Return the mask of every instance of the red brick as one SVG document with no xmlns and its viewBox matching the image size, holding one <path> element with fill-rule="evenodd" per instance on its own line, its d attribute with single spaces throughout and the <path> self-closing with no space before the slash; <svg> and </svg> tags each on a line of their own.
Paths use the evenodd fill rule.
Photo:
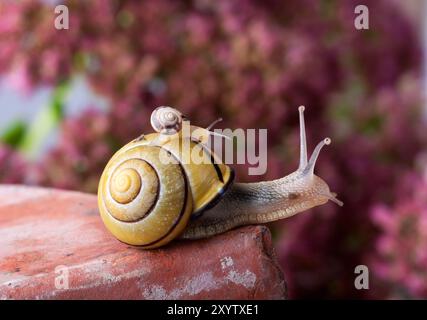
<svg viewBox="0 0 427 320">
<path fill-rule="evenodd" d="M 0 299 L 283 299 L 286 292 L 284 279 L 276 260 L 268 229 L 261 226 L 244 227 L 209 239 L 193 241 L 176 241 L 166 247 L 150 251 L 144 251 L 121 243 L 111 236 L 105 228 L 98 214 L 96 196 L 81 193 L 19 186 L 0 186 Z M 66 266 L 69 273 L 69 289 L 55 288 L 55 280 L 60 274 L 54 271 L 59 266 Z"/>
</svg>

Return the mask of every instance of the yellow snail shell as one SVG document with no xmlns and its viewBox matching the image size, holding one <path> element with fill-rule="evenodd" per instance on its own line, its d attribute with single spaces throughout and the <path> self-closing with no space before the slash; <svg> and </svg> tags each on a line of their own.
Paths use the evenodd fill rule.
<svg viewBox="0 0 427 320">
<path fill-rule="evenodd" d="M 182 152 L 182 145 L 183 139 L 191 139 L 180 132 L 170 136 L 169 140 L 158 139 L 159 133 L 150 134 L 131 142 L 118 151 L 109 161 L 101 177 L 98 192 L 98 203 L 102 219 L 107 228 L 121 241 L 133 245 L 140 246 L 147 249 L 162 246 L 177 237 L 185 228 L 191 215 L 196 216 L 214 204 L 225 191 L 232 181 L 234 176 L 230 167 L 221 163 L 214 153 L 198 142 L 189 140 L 190 152 L 198 152 L 204 157 L 202 163 L 196 164 L 190 161 L 182 161 L 189 157 Z M 161 162 L 161 157 L 167 155 L 169 163 Z"/>
</svg>

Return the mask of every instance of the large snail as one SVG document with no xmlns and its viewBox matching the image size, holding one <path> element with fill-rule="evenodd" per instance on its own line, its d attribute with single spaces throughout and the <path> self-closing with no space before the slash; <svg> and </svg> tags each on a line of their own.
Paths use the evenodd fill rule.
<svg viewBox="0 0 427 320">
<path fill-rule="evenodd" d="M 300 131 L 300 158 L 298 170 L 278 180 L 254 183 L 233 183 L 234 174 L 231 168 L 225 164 L 201 141 L 211 133 L 208 129 L 192 126 L 189 134 L 183 134 L 182 123 L 187 119 L 178 111 L 170 107 L 159 107 L 152 113 L 151 124 L 157 132 L 147 135 L 143 135 L 121 148 L 109 161 L 101 177 L 98 192 L 98 204 L 103 222 L 116 238 L 123 242 L 146 249 L 156 248 L 166 244 L 175 238 L 196 239 L 214 235 L 242 225 L 264 223 L 286 218 L 313 207 L 325 204 L 329 200 L 342 205 L 323 180 L 314 174 L 315 163 L 322 147 L 330 143 L 330 139 L 326 138 L 317 145 L 309 160 L 307 156 L 303 105 L 299 109 Z M 205 161 L 193 164 L 188 153 L 198 153 Z M 182 148 L 183 143 L 187 143 L 189 149 Z"/>
</svg>

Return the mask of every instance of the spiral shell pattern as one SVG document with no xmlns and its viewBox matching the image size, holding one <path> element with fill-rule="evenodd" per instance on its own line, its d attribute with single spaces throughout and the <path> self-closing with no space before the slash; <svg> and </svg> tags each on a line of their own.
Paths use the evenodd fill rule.
<svg viewBox="0 0 427 320">
<path fill-rule="evenodd" d="M 154 248 L 166 244 L 180 234 L 187 224 L 192 211 L 191 193 L 183 170 L 179 162 L 169 153 L 169 163 L 164 163 L 160 156 L 161 148 L 157 146 L 145 145 L 137 145 L 130 147 L 125 147 L 118 151 L 108 163 L 102 175 L 98 191 L 98 203 L 102 219 L 107 228 L 122 242 L 147 248 Z"/>
<path fill-rule="evenodd" d="M 181 130 L 183 116 L 179 111 L 171 107 L 163 106 L 158 108 L 154 110 L 151 116 L 151 124 L 154 130 L 160 133 L 170 135 L 174 134 Z"/>
</svg>

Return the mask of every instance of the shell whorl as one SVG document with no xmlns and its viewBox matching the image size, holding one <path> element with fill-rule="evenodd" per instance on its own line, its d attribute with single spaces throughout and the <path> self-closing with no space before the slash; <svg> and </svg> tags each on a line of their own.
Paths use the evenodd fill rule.
<svg viewBox="0 0 427 320">
<path fill-rule="evenodd" d="M 108 183 L 109 191 L 105 200 L 112 216 L 120 221 L 133 222 L 142 218 L 147 215 L 156 202 L 159 190 L 159 179 L 154 168 L 148 163 L 141 159 L 130 159 L 124 161 L 115 168 Z M 126 211 L 122 209 L 127 205 Z M 138 201 L 140 199 L 144 201 Z"/>
<path fill-rule="evenodd" d="M 160 156 L 161 148 L 157 146 L 141 145 L 125 147 L 118 151 L 108 163 L 101 178 L 98 193 L 98 202 L 102 219 L 107 227 L 117 238 L 123 242 L 147 248 L 154 248 L 165 244 L 180 234 L 187 224 L 192 211 L 192 201 L 187 180 L 181 165 L 173 155 L 169 154 L 168 164 L 161 160 L 164 155 Z"/>
<path fill-rule="evenodd" d="M 177 110 L 171 107 L 163 106 L 157 108 L 152 112 L 151 119 L 151 125 L 155 131 L 163 134 L 170 135 L 174 134 L 180 131 L 181 129 L 183 117 L 181 113 Z"/>
</svg>

